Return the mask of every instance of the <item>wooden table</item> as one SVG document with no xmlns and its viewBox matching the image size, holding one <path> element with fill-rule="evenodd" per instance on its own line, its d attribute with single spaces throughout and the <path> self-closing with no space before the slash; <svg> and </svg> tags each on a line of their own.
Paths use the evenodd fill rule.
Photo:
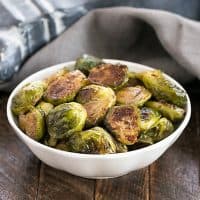
<svg viewBox="0 0 200 200">
<path fill-rule="evenodd" d="M 200 103 L 199 92 L 200 84 L 195 83 L 187 87 L 193 88 L 190 93 L 192 101 L 192 118 L 187 128 L 179 139 L 160 159 L 147 168 L 133 172 L 125 176 L 119 178 L 103 180 L 90 180 L 77 177 L 61 171 L 56 170 L 40 162 L 19 139 L 8 124 L 6 117 L 6 108 L 7 94 L 0 94 L 0 200 L 24 200 L 28 199 L 53 200 L 60 200 L 64 199 L 69 200 L 89 200 L 93 199 L 104 200 L 155 200 L 200 200 L 200 178 L 199 174 L 200 170 Z"/>
</svg>

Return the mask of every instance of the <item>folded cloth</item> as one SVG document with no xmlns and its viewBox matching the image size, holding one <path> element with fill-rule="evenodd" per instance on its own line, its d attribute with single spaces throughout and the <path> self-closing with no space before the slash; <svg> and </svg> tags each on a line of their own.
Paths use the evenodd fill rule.
<svg viewBox="0 0 200 200">
<path fill-rule="evenodd" d="M 16 84 L 27 76 L 43 68 L 59 63 L 73 60 L 82 54 L 86 53 L 105 58 L 110 58 L 126 60 L 140 63 L 160 69 L 169 74 L 176 79 L 184 83 L 195 77 L 200 77 L 200 69 L 199 65 L 200 61 L 200 23 L 185 18 L 165 11 L 146 9 L 123 7 L 99 9 L 90 12 L 83 17 L 60 36 L 40 50 L 36 54 L 29 58 L 20 71 L 13 77 L 11 81 L 0 85 L 0 89 L 8 91 L 12 89 Z"/>
</svg>

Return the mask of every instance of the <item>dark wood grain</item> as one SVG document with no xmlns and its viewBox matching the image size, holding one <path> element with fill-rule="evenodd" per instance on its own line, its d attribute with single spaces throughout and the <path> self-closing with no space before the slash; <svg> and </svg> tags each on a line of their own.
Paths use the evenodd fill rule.
<svg viewBox="0 0 200 200">
<path fill-rule="evenodd" d="M 200 200 L 200 185 L 199 181 L 200 173 L 199 175 L 200 169 L 200 107 L 199 103 L 192 101 L 192 117 L 188 126 L 180 138 L 161 158 L 150 167 L 150 199 L 157 200 L 162 200 L 160 199 L 169 200 Z"/>
<path fill-rule="evenodd" d="M 5 200 L 25 200 L 32 199 L 36 198 L 37 192 L 38 182 L 39 162 L 22 142 L 18 138 L 10 127 L 7 122 L 6 115 L 6 108 L 7 96 L 0 96 L 0 199 Z"/>
<path fill-rule="evenodd" d="M 40 172 L 40 182 L 38 192 L 38 200 L 55 200 L 53 199 L 64 200 L 68 199 L 71 200 L 92 200 L 94 195 L 93 193 L 94 191 L 94 185 L 95 181 L 93 180 L 86 179 L 71 175 L 67 173 L 57 170 L 54 169 L 44 164 L 42 164 Z"/>
<path fill-rule="evenodd" d="M 148 168 L 140 170 L 139 170 L 118 178 L 113 179 L 99 180 L 96 181 L 95 200 L 144 200 L 148 200 L 149 198 L 149 177 Z"/>
</svg>

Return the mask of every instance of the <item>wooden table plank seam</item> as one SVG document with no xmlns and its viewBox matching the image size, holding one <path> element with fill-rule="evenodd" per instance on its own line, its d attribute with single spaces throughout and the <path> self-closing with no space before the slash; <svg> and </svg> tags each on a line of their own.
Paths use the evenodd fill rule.
<svg viewBox="0 0 200 200">
<path fill-rule="evenodd" d="M 35 200 L 38 200 L 39 192 L 40 185 L 41 177 L 41 172 L 42 168 L 41 170 L 41 164 L 42 164 L 40 160 L 38 164 L 39 165 L 38 178 L 37 188 L 36 191 Z"/>
<path fill-rule="evenodd" d="M 151 171 L 151 166 L 149 166 L 148 169 L 148 185 L 147 189 L 148 187 L 147 198 L 145 199 L 150 200 L 151 200 L 151 176 L 150 169 Z"/>
</svg>

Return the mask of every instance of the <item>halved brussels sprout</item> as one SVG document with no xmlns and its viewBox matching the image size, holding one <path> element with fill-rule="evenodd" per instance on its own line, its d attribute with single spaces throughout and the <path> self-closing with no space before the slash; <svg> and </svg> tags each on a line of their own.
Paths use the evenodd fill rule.
<svg viewBox="0 0 200 200">
<path fill-rule="evenodd" d="M 128 70 L 127 66 L 118 64 L 115 65 L 106 63 L 107 64 L 102 64 L 92 69 L 89 74 L 88 78 L 90 82 L 94 84 L 106 86 L 110 87 L 114 89 L 117 89 L 123 86 L 128 80 Z"/>
<path fill-rule="evenodd" d="M 114 105 L 116 101 L 116 97 L 114 91 L 110 88 L 102 86 L 96 85 L 88 85 L 80 90 L 76 98 L 76 100 L 77 102 L 82 104 L 87 111 L 87 118 L 86 123 L 87 127 L 89 127 L 97 125 L 103 118 L 110 107 Z"/>
<path fill-rule="evenodd" d="M 47 116 L 46 122 L 47 124 L 48 132 L 50 136 L 57 139 L 61 139 L 65 137 L 69 137 L 72 133 L 82 130 L 85 124 L 86 119 L 87 117 L 87 113 L 84 107 L 80 104 L 73 102 L 69 103 L 65 103 L 57 106 L 51 110 Z"/>
<path fill-rule="evenodd" d="M 12 103 L 12 108 L 11 108 L 14 114 L 17 115 L 25 113 L 31 110 L 34 106 L 41 98 L 47 86 L 45 82 L 43 81 L 36 81 L 29 83 L 24 86 L 13 98 Z"/>
<path fill-rule="evenodd" d="M 140 85 L 133 87 L 127 87 L 120 90 L 116 93 L 117 103 L 120 104 L 131 104 L 137 106 L 143 106 L 143 104 L 151 98 L 151 94 L 147 89 L 142 86 L 138 86 Z"/>
<path fill-rule="evenodd" d="M 43 112 L 45 116 L 47 116 L 50 110 L 53 109 L 54 105 L 53 107 L 53 104 L 46 102 L 43 101 L 39 102 L 39 104 L 35 107 L 38 109 L 42 112 Z"/>
<path fill-rule="evenodd" d="M 38 109 L 34 108 L 32 108 L 32 110 L 25 114 L 20 114 L 19 117 L 19 126 L 22 130 L 23 131 L 30 137 L 35 140 L 38 141 L 43 138 L 45 131 L 45 123 L 43 115 Z"/>
<path fill-rule="evenodd" d="M 116 153 L 116 146 L 111 135 L 101 127 L 96 127 L 89 129 L 72 135 L 67 142 L 68 148 L 69 146 L 70 151 L 79 153 L 96 154 L 103 154 Z"/>
<path fill-rule="evenodd" d="M 73 100 L 77 93 L 80 89 L 82 87 L 87 83 L 86 78 L 84 74 L 78 70 L 77 70 L 66 73 L 64 73 L 64 75 L 59 76 L 55 79 L 50 82 L 44 95 L 44 100 L 55 105 L 56 105 L 71 101 Z"/>
<path fill-rule="evenodd" d="M 158 111 L 164 116 L 168 118 L 172 121 L 173 121 L 173 122 L 182 120 L 184 117 L 184 113 L 185 113 L 184 109 L 181 108 L 175 105 L 164 102 L 150 101 L 146 103 L 147 106 L 152 108 Z"/>
<path fill-rule="evenodd" d="M 89 55 L 85 54 L 84 55 L 77 59 L 75 65 L 75 69 L 77 69 L 81 71 L 85 74 L 88 75 L 90 70 L 95 67 L 103 63 L 102 59 Z"/>
<path fill-rule="evenodd" d="M 152 144 L 159 141 L 163 139 L 169 135 L 173 132 L 174 128 L 173 124 L 168 119 L 163 117 L 150 129 L 146 132 L 142 132 L 138 140 L 138 142 L 149 144 Z"/>
<path fill-rule="evenodd" d="M 181 90 L 181 89 L 174 85 L 169 81 L 165 78 L 160 70 L 150 70 L 152 71 L 147 71 L 137 74 L 137 77 L 144 83 L 145 87 L 151 91 L 153 95 L 157 100 L 161 100 L 162 99 L 166 101 L 170 102 L 178 106 L 183 107 L 186 105 L 186 101 L 187 101 L 185 92 Z"/>
<path fill-rule="evenodd" d="M 161 117 L 160 113 L 155 110 L 152 109 L 147 107 L 142 107 L 140 110 L 140 117 L 139 124 L 140 128 L 142 131 L 146 131 L 150 129 L 150 128 L 154 126 L 154 125 Z"/>
<path fill-rule="evenodd" d="M 130 105 L 124 105 L 122 106 L 115 106 L 111 108 L 106 116 L 105 120 L 105 124 L 108 130 L 114 135 L 117 140 L 123 144 L 129 145 L 134 144 L 137 140 L 138 135 L 140 131 L 139 122 L 139 111 L 137 107 Z"/>
</svg>

